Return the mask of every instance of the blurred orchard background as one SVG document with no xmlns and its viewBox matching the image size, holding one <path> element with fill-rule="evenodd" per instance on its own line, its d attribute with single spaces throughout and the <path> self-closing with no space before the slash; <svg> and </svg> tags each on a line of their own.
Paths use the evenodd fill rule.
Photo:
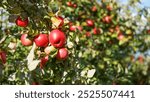
<svg viewBox="0 0 150 102">
<path fill-rule="evenodd" d="M 149 0 L 1 0 L 0 3 L 0 84 L 21 85 L 52 85 L 68 84 L 83 85 L 119 85 L 150 84 L 150 5 Z"/>
</svg>

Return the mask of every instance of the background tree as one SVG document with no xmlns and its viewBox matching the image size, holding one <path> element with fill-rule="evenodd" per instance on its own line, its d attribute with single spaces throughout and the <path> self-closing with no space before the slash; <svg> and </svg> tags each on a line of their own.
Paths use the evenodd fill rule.
<svg viewBox="0 0 150 102">
<path fill-rule="evenodd" d="M 150 84 L 150 66 L 149 62 L 150 30 L 150 16 L 149 9 L 140 7 L 140 1 L 136 0 L 129 0 L 126 4 L 122 4 L 118 1 L 114 0 L 103 0 L 99 1 L 95 0 L 73 0 L 75 1 L 67 0 L 2 0 L 0 5 L 7 13 L 9 22 L 13 25 L 9 26 L 3 26 L 4 20 L 1 18 L 0 51 L 0 83 L 3 84 Z M 1 13 L 1 17 L 5 14 Z"/>
</svg>

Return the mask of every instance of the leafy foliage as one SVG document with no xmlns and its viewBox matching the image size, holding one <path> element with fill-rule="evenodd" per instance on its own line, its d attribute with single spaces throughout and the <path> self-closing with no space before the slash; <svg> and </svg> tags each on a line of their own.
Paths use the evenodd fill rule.
<svg viewBox="0 0 150 102">
<path fill-rule="evenodd" d="M 72 1 L 68 0 L 1 0 L 0 6 L 8 12 L 9 18 L 9 22 L 14 23 L 19 15 L 24 21 L 27 17 L 29 19 L 29 23 L 27 27 L 21 27 L 14 25 L 10 27 L 5 26 L 1 25 L 0 36 L 0 52 L 5 51 L 7 55 L 7 61 L 4 65 L 1 60 L 3 60 L 1 56 L 0 65 L 0 83 L 3 84 L 46 84 L 111 84 L 150 84 L 150 64 L 149 59 L 150 35 L 150 13 L 148 8 L 144 8 L 140 7 L 140 0 L 129 0 L 128 4 L 124 5 L 119 2 L 115 0 L 103 0 L 99 1 L 95 0 L 76 0 Z M 64 47 L 68 49 L 69 54 L 67 59 L 63 60 L 59 60 L 56 58 L 59 48 L 56 48 L 49 44 L 50 48 L 50 52 L 48 60 L 44 65 L 44 67 L 41 67 L 41 59 L 47 55 L 45 52 L 45 47 L 41 47 L 35 46 L 35 42 L 32 46 L 23 46 L 21 43 L 20 38 L 22 34 L 28 34 L 29 38 L 34 42 L 35 37 L 36 36 L 41 33 L 48 34 L 48 36 L 53 29 L 58 29 L 64 32 L 67 38 Z M 89 26 L 86 20 L 90 20 L 94 24 Z M 63 22 L 57 17 L 63 17 Z M 2 19 L 1 24 L 5 23 Z M 1 16 L 5 15 L 1 13 Z"/>
</svg>

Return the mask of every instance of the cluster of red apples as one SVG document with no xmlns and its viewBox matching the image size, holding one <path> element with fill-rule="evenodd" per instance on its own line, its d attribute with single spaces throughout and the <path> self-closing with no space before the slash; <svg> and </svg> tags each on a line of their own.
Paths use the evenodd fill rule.
<svg viewBox="0 0 150 102">
<path fill-rule="evenodd" d="M 66 36 L 63 31 L 59 30 L 61 29 L 58 29 L 62 27 L 64 23 L 64 19 L 62 17 L 58 16 L 59 17 L 56 17 L 60 22 L 58 26 L 58 28 L 54 29 L 49 33 L 51 34 L 47 34 L 41 33 L 36 35 L 33 39 L 34 40 L 32 40 L 28 38 L 28 34 L 22 34 L 21 36 L 21 40 L 20 38 L 22 45 L 27 46 L 29 46 L 33 44 L 33 42 L 35 43 L 37 47 L 39 47 L 44 48 L 44 52 L 46 56 L 42 58 L 41 59 L 40 67 L 43 68 L 47 61 L 48 61 L 49 57 L 50 54 L 52 50 L 57 49 L 56 59 L 61 60 L 65 60 L 68 56 L 68 52 L 67 48 L 64 47 L 64 46 L 66 42 Z M 29 22 L 28 18 L 24 19 L 24 20 L 19 16 L 16 20 L 16 25 L 22 27 L 27 27 Z"/>
</svg>

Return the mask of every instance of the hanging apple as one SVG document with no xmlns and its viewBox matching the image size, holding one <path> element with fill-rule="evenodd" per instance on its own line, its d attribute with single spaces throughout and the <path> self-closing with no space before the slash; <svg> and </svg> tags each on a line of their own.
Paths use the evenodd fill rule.
<svg viewBox="0 0 150 102">
<path fill-rule="evenodd" d="M 65 48 L 60 48 L 57 53 L 56 58 L 60 60 L 65 60 L 68 56 L 68 50 Z"/>
<path fill-rule="evenodd" d="M 27 39 L 28 35 L 29 34 L 22 34 L 21 39 L 21 41 L 22 45 L 27 46 L 28 46 L 32 45 L 32 41 L 28 38 Z"/>
<path fill-rule="evenodd" d="M 16 22 L 16 25 L 22 27 L 27 27 L 28 25 L 28 18 L 27 18 L 24 20 L 23 21 L 19 15 L 18 17 L 15 22 Z"/>
<path fill-rule="evenodd" d="M 66 37 L 64 33 L 65 32 L 63 32 L 60 30 L 58 29 L 54 29 L 56 30 L 52 30 L 49 35 L 49 41 L 51 45 L 57 48 L 60 48 L 64 46 L 62 45 L 64 45 L 66 41 Z"/>
<path fill-rule="evenodd" d="M 37 34 L 39 35 L 35 36 L 34 40 L 35 44 L 39 47 L 46 47 L 48 44 L 49 43 L 48 36 L 47 34 Z"/>
</svg>

